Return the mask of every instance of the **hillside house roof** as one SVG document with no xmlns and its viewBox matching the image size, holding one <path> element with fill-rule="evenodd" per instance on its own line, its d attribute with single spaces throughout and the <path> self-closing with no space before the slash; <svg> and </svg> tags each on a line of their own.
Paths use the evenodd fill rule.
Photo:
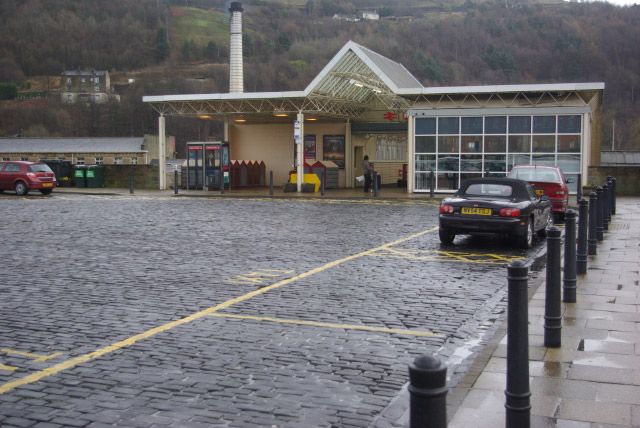
<svg viewBox="0 0 640 428">
<path fill-rule="evenodd" d="M 142 148 L 144 138 L 0 138 L 0 153 L 144 153 L 147 151 Z"/>
</svg>

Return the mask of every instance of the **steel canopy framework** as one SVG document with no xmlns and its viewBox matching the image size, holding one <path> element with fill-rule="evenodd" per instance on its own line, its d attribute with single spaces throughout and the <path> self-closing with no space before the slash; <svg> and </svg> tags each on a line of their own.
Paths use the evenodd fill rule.
<svg viewBox="0 0 640 428">
<path fill-rule="evenodd" d="M 365 49 L 353 42 L 349 42 L 343 48 L 304 91 L 181 95 L 157 96 L 144 96 L 143 101 L 150 104 L 161 116 L 192 116 L 209 115 L 213 116 L 269 114 L 279 113 L 296 114 L 309 114 L 339 119 L 360 119 L 365 112 L 373 109 L 396 110 L 405 110 L 411 106 L 410 100 L 398 95 L 393 79 L 376 69 L 375 63 L 367 55 Z"/>
</svg>

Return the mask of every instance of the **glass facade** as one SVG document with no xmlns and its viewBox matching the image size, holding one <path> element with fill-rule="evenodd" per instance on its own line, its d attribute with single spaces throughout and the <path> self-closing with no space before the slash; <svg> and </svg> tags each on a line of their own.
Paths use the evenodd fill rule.
<svg viewBox="0 0 640 428">
<path fill-rule="evenodd" d="M 432 170 L 436 177 L 435 190 L 446 191 L 456 190 L 463 179 L 486 176 L 505 176 L 514 165 L 523 164 L 556 165 L 560 167 L 571 182 L 568 187 L 574 192 L 581 164 L 581 151 L 583 130 L 582 115 L 571 114 L 543 115 L 517 115 L 417 117 L 415 121 L 414 162 L 414 191 L 419 192 L 429 191 L 429 175 Z"/>
</svg>

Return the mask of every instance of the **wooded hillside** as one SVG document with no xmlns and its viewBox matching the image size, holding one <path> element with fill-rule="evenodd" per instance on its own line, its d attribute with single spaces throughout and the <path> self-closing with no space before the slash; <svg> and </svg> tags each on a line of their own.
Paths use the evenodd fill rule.
<svg viewBox="0 0 640 428">
<path fill-rule="evenodd" d="M 640 149 L 640 106 L 637 93 L 640 83 L 640 6 L 622 8 L 600 3 L 569 3 L 505 0 L 497 1 L 281 0 L 246 0 L 244 18 L 245 91 L 302 90 L 346 41 L 351 39 L 405 65 L 426 86 L 605 81 L 605 144 L 610 144 L 614 117 L 617 148 Z M 116 84 L 134 77 L 136 83 L 119 86 L 122 103 L 108 106 L 60 106 L 55 96 L 36 102 L 0 102 L 0 135 L 28 134 L 75 135 L 135 135 L 155 131 L 154 115 L 141 102 L 141 95 L 199 92 L 223 92 L 228 90 L 228 2 L 220 0 L 3 0 L 0 4 L 0 82 L 14 82 L 25 92 L 32 77 L 46 75 L 55 80 L 64 69 L 89 68 L 110 70 Z M 197 123 L 169 121 L 169 131 L 183 141 L 213 131 Z M 376 8 L 382 20 L 353 22 L 331 18 L 336 14 L 351 15 Z"/>
</svg>

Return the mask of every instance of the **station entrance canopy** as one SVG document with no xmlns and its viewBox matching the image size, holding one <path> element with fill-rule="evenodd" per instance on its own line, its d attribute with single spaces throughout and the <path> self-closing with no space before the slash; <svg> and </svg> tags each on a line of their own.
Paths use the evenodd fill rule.
<svg viewBox="0 0 640 428">
<path fill-rule="evenodd" d="M 356 120 L 373 106 L 383 110 L 404 111 L 411 106 L 411 102 L 397 93 L 422 87 L 418 80 L 409 73 L 403 66 L 351 41 L 339 51 L 304 91 L 202 94 L 184 95 L 144 96 L 143 101 L 150 104 L 160 115 L 186 115 L 190 116 L 213 115 L 264 115 L 265 119 L 276 113 L 296 114 L 301 113 L 327 117 Z"/>
</svg>

